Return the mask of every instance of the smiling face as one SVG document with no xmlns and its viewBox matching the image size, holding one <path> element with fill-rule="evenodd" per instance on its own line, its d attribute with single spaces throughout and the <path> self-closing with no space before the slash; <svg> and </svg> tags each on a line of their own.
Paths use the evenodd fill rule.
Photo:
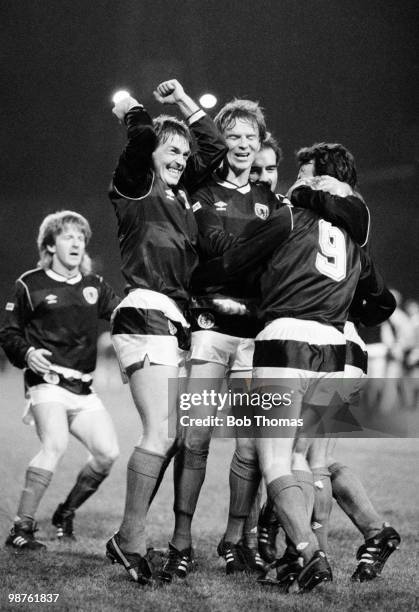
<svg viewBox="0 0 419 612">
<path fill-rule="evenodd" d="M 86 249 L 86 242 L 85 235 L 76 224 L 69 223 L 64 225 L 63 231 L 55 237 L 55 242 L 54 246 L 48 245 L 48 250 L 52 255 L 52 269 L 58 273 L 67 276 L 78 272 Z"/>
<path fill-rule="evenodd" d="M 269 147 L 261 149 L 256 155 L 250 171 L 250 180 L 251 182 L 264 184 L 268 186 L 272 192 L 275 192 L 278 180 L 278 171 L 276 155 L 274 150 Z"/>
<path fill-rule="evenodd" d="M 187 160 L 190 154 L 190 147 L 188 142 L 183 136 L 176 134 L 168 136 L 164 142 L 161 142 L 153 153 L 153 165 L 156 173 L 166 185 L 172 187 L 177 185 L 185 168 Z"/>
<path fill-rule="evenodd" d="M 260 150 L 260 140 L 258 126 L 253 122 L 241 119 L 237 119 L 228 127 L 226 127 L 223 134 L 228 147 L 227 158 L 229 167 L 234 175 L 238 176 L 246 173 L 250 173 L 250 169 L 254 161 L 256 153 Z"/>
</svg>

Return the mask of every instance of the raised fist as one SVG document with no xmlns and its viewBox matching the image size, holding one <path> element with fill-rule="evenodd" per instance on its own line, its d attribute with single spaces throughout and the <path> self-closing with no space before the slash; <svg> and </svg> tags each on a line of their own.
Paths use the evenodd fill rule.
<svg viewBox="0 0 419 612">
<path fill-rule="evenodd" d="M 185 95 L 184 89 L 180 83 L 176 79 L 172 79 L 163 82 L 158 85 L 156 89 L 153 93 L 156 100 L 161 103 L 166 104 L 171 104 L 179 102 Z"/>
<path fill-rule="evenodd" d="M 139 105 L 139 102 L 131 96 L 126 96 L 128 97 L 124 98 L 116 103 L 113 108 L 112 111 L 121 122 L 130 109 L 134 107 Z"/>
</svg>

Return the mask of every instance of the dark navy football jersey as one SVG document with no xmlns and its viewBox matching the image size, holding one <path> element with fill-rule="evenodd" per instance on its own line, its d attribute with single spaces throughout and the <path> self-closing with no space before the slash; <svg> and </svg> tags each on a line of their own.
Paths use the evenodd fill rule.
<svg viewBox="0 0 419 612">
<path fill-rule="evenodd" d="M 115 171 L 110 193 L 110 197 L 116 213 L 118 222 L 118 233 L 122 263 L 122 272 L 127 284 L 127 290 L 138 288 L 150 289 L 167 295 L 183 307 L 188 299 L 191 273 L 198 263 L 198 229 L 185 189 L 196 189 L 199 183 L 218 165 L 225 153 L 225 144 L 211 120 L 201 111 L 191 126 L 191 130 L 197 142 L 197 151 L 188 160 L 180 188 L 169 188 L 153 171 L 152 154 L 158 143 L 149 114 L 143 108 L 137 107 L 126 114 L 128 142 Z"/>
<path fill-rule="evenodd" d="M 194 280 L 198 283 L 209 283 L 215 279 L 229 283 L 233 277 L 238 283 L 252 273 L 254 268 L 263 265 L 261 272 L 253 281 L 259 285 L 261 300 L 261 317 L 264 324 L 282 316 L 316 321 L 335 326 L 342 331 L 348 311 L 361 271 L 360 250 L 345 231 L 334 226 L 310 211 L 284 206 L 265 223 L 250 224 L 235 246 L 208 264 L 203 274 Z"/>
<path fill-rule="evenodd" d="M 214 174 L 192 197 L 193 208 L 198 225 L 202 243 L 211 256 L 220 255 L 235 244 L 239 236 L 245 231 L 250 221 L 257 219 L 265 222 L 281 204 L 278 198 L 264 185 L 246 183 L 246 186 L 239 187 L 228 181 L 220 179 Z M 232 279 L 228 287 L 221 287 L 214 285 L 199 289 L 199 295 L 207 299 L 211 299 L 215 297 L 233 297 L 237 299 L 244 298 L 247 291 L 243 286 L 243 280 L 238 284 Z M 205 267 L 205 261 L 201 261 L 201 266 Z"/>
<path fill-rule="evenodd" d="M 256 217 L 265 220 L 269 218 L 273 211 L 279 207 L 281 201 L 264 185 L 248 183 L 240 187 L 226 180 L 221 180 L 215 173 L 199 190 L 192 195 L 192 204 L 200 234 L 204 239 L 205 243 L 209 245 L 211 256 L 221 255 L 233 244 L 235 240 L 244 230 L 249 222 Z"/>
<path fill-rule="evenodd" d="M 16 366 L 22 368 L 26 366 L 25 357 L 29 347 L 48 349 L 53 354 L 49 359 L 52 363 L 86 373 L 93 371 L 96 364 L 96 349 L 99 318 L 109 320 L 112 312 L 120 300 L 111 287 L 100 277 L 93 274 L 81 275 L 68 279 L 52 271 L 38 268 L 25 273 L 16 281 L 14 295 L 6 305 L 0 326 L 0 342 L 10 361 Z"/>
<path fill-rule="evenodd" d="M 334 326 L 342 330 L 347 318 L 349 308 L 361 271 L 359 250 L 345 231 L 318 217 L 315 213 L 303 209 L 293 208 L 293 226 L 289 236 L 274 253 L 261 278 L 261 316 L 265 323 L 280 317 L 290 317 L 317 321 Z"/>
</svg>

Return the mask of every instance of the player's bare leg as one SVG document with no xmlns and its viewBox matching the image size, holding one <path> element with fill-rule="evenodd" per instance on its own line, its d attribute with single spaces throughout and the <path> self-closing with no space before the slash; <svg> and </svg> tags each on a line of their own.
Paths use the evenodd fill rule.
<svg viewBox="0 0 419 612">
<path fill-rule="evenodd" d="M 146 518 L 151 499 L 162 469 L 167 463 L 167 456 L 173 447 L 174 440 L 168 439 L 168 422 L 177 409 L 177 394 L 169 394 L 168 380 L 178 377 L 178 367 L 151 364 L 146 356 L 143 368 L 133 371 L 129 380 L 132 396 L 143 425 L 143 433 L 134 449 L 127 466 L 127 484 L 124 515 L 119 531 L 107 543 L 107 555 L 112 561 L 122 564 L 133 579 L 143 584 L 149 583 L 159 567 L 154 567 L 154 560 L 147 551 L 145 532 Z"/>
<path fill-rule="evenodd" d="M 80 472 L 75 484 L 64 502 L 58 506 L 52 519 L 52 523 L 57 529 L 57 538 L 74 538 L 73 527 L 73 521 L 75 512 L 97 489 L 110 472 L 111 468 L 119 453 L 116 435 L 110 415 L 104 410 L 92 410 L 78 413 L 72 420 L 70 426 L 70 432 L 89 450 L 90 455 L 87 462 Z"/>
<path fill-rule="evenodd" d="M 42 543 L 35 539 L 34 534 L 36 529 L 35 514 L 43 496 L 50 483 L 57 464 L 65 452 L 68 442 L 68 426 L 66 409 L 64 405 L 54 402 L 42 403 L 32 406 L 32 414 L 34 418 L 38 436 L 41 442 L 41 449 L 30 462 L 26 472 L 25 483 L 21 496 L 14 525 L 6 541 L 6 545 L 25 550 L 46 548 Z"/>
</svg>

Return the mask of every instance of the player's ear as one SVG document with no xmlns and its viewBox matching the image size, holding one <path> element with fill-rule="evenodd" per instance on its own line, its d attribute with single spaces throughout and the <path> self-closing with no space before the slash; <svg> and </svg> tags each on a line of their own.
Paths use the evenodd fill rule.
<svg viewBox="0 0 419 612">
<path fill-rule="evenodd" d="M 53 254 L 56 252 L 56 248 L 55 244 L 53 245 L 47 245 L 47 249 L 48 253 Z"/>
</svg>

